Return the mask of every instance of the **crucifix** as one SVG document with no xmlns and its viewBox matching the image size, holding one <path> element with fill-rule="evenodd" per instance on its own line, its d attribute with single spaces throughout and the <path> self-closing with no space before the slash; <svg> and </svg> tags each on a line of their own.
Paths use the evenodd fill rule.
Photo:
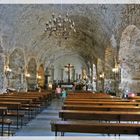
<svg viewBox="0 0 140 140">
<path fill-rule="evenodd" d="M 68 83 L 70 83 L 70 72 L 71 68 L 73 68 L 75 67 L 70 64 L 69 64 L 64 67 L 68 69 Z"/>
</svg>

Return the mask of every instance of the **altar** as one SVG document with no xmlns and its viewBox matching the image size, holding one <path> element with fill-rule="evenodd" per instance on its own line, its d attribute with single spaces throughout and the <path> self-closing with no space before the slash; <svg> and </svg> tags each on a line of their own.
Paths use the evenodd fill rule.
<svg viewBox="0 0 140 140">
<path fill-rule="evenodd" d="M 65 88 L 69 90 L 72 90 L 73 86 L 73 84 L 71 83 L 59 83 L 58 86 L 59 84 L 61 88 Z"/>
</svg>

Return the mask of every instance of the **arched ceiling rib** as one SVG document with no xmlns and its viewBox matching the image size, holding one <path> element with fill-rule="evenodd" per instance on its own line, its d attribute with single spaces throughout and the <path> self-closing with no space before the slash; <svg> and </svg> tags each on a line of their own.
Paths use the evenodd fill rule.
<svg viewBox="0 0 140 140">
<path fill-rule="evenodd" d="M 21 46 L 27 48 L 26 53 L 32 54 L 38 57 L 39 60 L 44 61 L 55 54 L 59 52 L 60 56 L 69 54 L 73 52 L 82 57 L 87 61 L 87 59 L 97 59 L 98 57 L 102 58 L 104 54 L 104 49 L 108 45 L 113 32 L 119 28 L 121 22 L 120 17 L 121 19 L 121 11 L 124 7 L 124 5 L 78 5 L 68 4 L 70 5 L 62 5 L 62 10 L 60 5 L 41 5 L 0 5 L 0 19 L 1 31 L 3 34 L 8 36 L 10 44 L 9 47 Z M 52 12 L 57 13 L 66 14 L 68 11 L 70 16 L 75 22 L 77 33 L 72 35 L 69 39 L 61 43 L 62 47 L 58 48 L 57 40 L 53 38 L 47 38 L 47 34 L 44 31 L 46 21 L 50 20 Z"/>
</svg>

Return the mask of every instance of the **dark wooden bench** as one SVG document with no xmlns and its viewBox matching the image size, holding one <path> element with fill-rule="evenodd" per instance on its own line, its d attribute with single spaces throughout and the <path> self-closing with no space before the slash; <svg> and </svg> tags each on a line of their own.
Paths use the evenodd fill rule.
<svg viewBox="0 0 140 140">
<path fill-rule="evenodd" d="M 24 114 L 19 112 L 19 111 L 21 107 L 21 103 L 19 102 L 7 102 L 9 101 L 5 102 L 4 101 L 2 102 L 1 100 L 0 105 L 0 107 L 7 107 L 8 112 L 7 110 L 7 116 L 11 116 L 16 117 L 16 124 L 18 129 L 19 127 L 19 119 L 21 116 L 21 126 L 22 124 L 22 119 L 24 116 Z M 11 110 L 15 110 L 13 112 L 9 111 Z"/>
<path fill-rule="evenodd" d="M 13 122 L 11 119 L 7 119 L 5 118 L 7 115 L 7 107 L 0 107 L 0 115 L 1 119 L 0 117 L 1 131 L 1 136 L 3 136 L 4 132 L 4 126 L 7 125 L 8 125 L 8 136 L 10 136 L 10 127 Z"/>
<path fill-rule="evenodd" d="M 62 108 L 64 110 L 82 110 L 97 111 L 134 111 L 132 112 L 140 111 L 140 106 L 128 106 L 114 105 L 115 106 L 109 105 L 101 105 L 103 106 L 97 105 L 63 105 Z"/>
<path fill-rule="evenodd" d="M 76 99 L 70 98 L 66 98 L 65 102 L 66 100 L 66 102 L 69 101 L 76 101 L 77 102 L 81 101 L 94 102 L 92 101 L 99 102 L 103 102 L 101 101 L 106 102 L 130 102 L 130 100 L 122 99 Z"/>
<path fill-rule="evenodd" d="M 140 121 L 140 112 L 135 112 L 119 111 L 93 111 L 77 110 L 60 110 L 59 115 L 59 117 L 63 119 L 64 120 L 90 120 L 107 121 L 113 121 L 117 122 L 124 121 L 138 121 L 136 122 Z"/>
<path fill-rule="evenodd" d="M 21 107 L 20 110 L 29 112 L 27 113 L 28 115 L 28 120 L 29 120 L 33 117 L 32 114 L 33 114 L 35 117 L 38 111 L 37 108 L 38 110 L 39 105 L 33 103 L 33 99 L 38 99 L 36 97 L 32 99 L 32 98 L 16 96 L 12 95 L 14 96 L 10 95 L 12 96 L 6 95 L 8 96 L 0 96 L 0 102 L 5 102 L 3 101 L 8 102 L 20 102 L 21 103 Z M 33 111 L 35 113 L 32 113 Z"/>
<path fill-rule="evenodd" d="M 73 98 L 77 99 L 75 98 L 82 99 L 80 98 L 87 99 L 121 99 L 118 97 L 112 96 L 108 94 L 100 94 L 86 93 L 75 93 L 77 94 L 73 93 L 69 94 L 69 92 L 67 98 L 70 99 L 70 98 L 75 99 Z"/>
<path fill-rule="evenodd" d="M 40 112 L 50 103 L 51 99 L 51 93 L 49 92 L 45 93 L 47 92 L 40 92 L 42 93 L 36 92 L 22 92 L 16 93 L 16 92 L 14 93 L 4 94 L 0 95 L 0 98 L 4 99 L 6 102 L 7 98 L 9 101 L 17 101 L 22 103 L 22 108 L 20 108 L 24 111 L 28 111 L 28 120 L 31 120 L 33 118 Z M 28 101 L 32 100 L 31 101 L 31 102 Z"/>
<path fill-rule="evenodd" d="M 28 100 L 28 106 L 30 109 L 31 107 L 33 111 L 34 108 L 37 113 L 39 108 L 41 111 L 41 108 L 44 101 L 45 103 L 43 96 L 44 95 L 40 95 L 36 94 L 38 95 L 30 94 L 32 95 L 25 93 L 27 94 L 12 94 L 8 95 L 10 94 L 6 95 L 0 95 L 0 98 L 4 98 L 8 99 L 9 97 L 9 100 L 18 100 L 18 99 L 22 101 L 23 99 L 25 105 L 25 101 L 27 103 Z M 27 108 L 27 105 L 26 106 Z"/>
<path fill-rule="evenodd" d="M 91 102 L 87 101 L 65 101 L 64 104 L 65 104 L 69 105 L 67 104 L 72 105 L 124 105 L 125 107 L 125 105 L 129 106 L 129 105 L 133 106 L 131 105 L 135 106 L 139 106 L 140 104 L 140 102 L 113 102 L 115 101 L 110 102 L 106 102 L 100 101 L 102 102 L 90 101 Z"/>
<path fill-rule="evenodd" d="M 60 134 L 64 136 L 65 131 L 66 132 L 79 133 L 93 133 L 110 134 L 135 134 L 139 136 L 140 136 L 140 124 L 134 124 L 118 123 L 99 123 L 93 122 L 89 121 L 91 122 L 79 121 L 55 121 L 57 122 L 52 122 L 51 125 L 51 130 L 55 132 L 55 136 L 57 136 L 57 133 L 60 132 L 62 133 Z"/>
</svg>

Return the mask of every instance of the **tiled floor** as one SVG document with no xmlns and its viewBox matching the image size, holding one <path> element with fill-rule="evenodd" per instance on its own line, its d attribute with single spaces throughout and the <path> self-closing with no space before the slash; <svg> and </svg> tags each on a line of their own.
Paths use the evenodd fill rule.
<svg viewBox="0 0 140 140">
<path fill-rule="evenodd" d="M 39 114 L 36 117 L 36 118 L 31 121 L 25 126 L 21 129 L 20 129 L 16 132 L 15 136 L 54 136 L 54 132 L 51 132 L 51 124 L 50 126 L 51 121 L 60 120 L 59 116 L 58 118 L 58 113 L 61 108 L 62 104 L 62 101 L 57 99 L 54 99 L 50 106 L 48 107 Z M 112 140 L 140 140 L 140 138 L 137 136 L 112 136 L 97 134 L 90 134 L 72 133 L 66 133 L 65 136 L 78 136 L 82 137 L 89 136 L 95 139 Z"/>
</svg>

